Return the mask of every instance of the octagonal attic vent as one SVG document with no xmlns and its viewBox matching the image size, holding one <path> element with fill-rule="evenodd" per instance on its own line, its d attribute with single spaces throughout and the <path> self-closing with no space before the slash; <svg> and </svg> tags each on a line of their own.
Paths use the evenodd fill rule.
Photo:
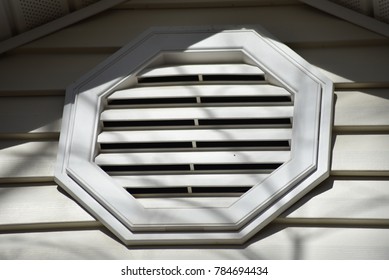
<svg viewBox="0 0 389 280">
<path fill-rule="evenodd" d="M 253 30 L 177 29 L 160 29 L 147 32 L 133 43 L 125 47 L 102 65 L 68 89 L 60 142 L 56 180 L 62 186 L 127 244 L 242 243 L 317 184 L 328 175 L 332 102 L 332 84 L 301 58 L 263 32 L 259 33 Z"/>
</svg>

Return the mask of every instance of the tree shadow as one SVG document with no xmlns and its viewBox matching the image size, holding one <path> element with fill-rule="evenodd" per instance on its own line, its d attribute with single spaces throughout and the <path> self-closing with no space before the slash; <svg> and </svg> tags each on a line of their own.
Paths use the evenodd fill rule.
<svg viewBox="0 0 389 280">
<path fill-rule="evenodd" d="M 366 78 L 366 68 L 362 62 L 359 68 L 354 66 L 356 51 L 348 52 L 347 49 L 341 49 L 337 48 L 336 50 L 339 60 L 334 62 L 333 52 L 330 50 L 321 55 L 317 55 L 317 50 L 303 50 L 300 52 L 307 60 L 320 67 L 330 72 L 353 81 L 371 81 Z M 223 249 L 242 250 L 247 249 L 250 245 L 259 242 L 289 227 L 284 225 L 270 224 L 262 230 L 244 245 L 239 245 L 223 246 L 219 245 L 211 246 L 163 246 L 165 250 L 186 249 Z M 331 190 L 334 178 L 328 180 L 305 196 L 282 214 L 286 216 L 290 214 L 313 198 L 327 191 Z M 43 146 L 30 154 L 26 155 L 21 163 L 9 168 L 9 173 L 12 174 L 19 170 L 23 170 L 36 163 L 35 159 L 35 155 L 40 155 L 46 152 L 47 147 Z M 364 61 L 373 60 L 372 64 L 384 65 L 381 68 L 381 73 L 385 73 L 389 72 L 389 68 L 382 63 L 382 57 L 385 53 L 386 48 L 382 47 L 377 47 L 378 53 L 370 52 L 365 56 L 359 57 Z M 47 119 L 47 114 L 44 118 L 39 118 L 35 121 L 28 123 L 23 130 L 30 131 L 48 124 L 43 122 Z M 17 145 L 29 142 L 29 140 L 16 141 L 18 142 L 2 142 L 0 149 L 6 149 Z M 303 258 L 302 249 L 296 249 L 293 258 L 298 259 Z M 294 237 L 296 247 L 301 248 L 303 240 L 301 237 Z M 369 94 L 388 99 L 388 95 L 371 91 Z M 103 229 L 102 231 L 118 242 L 121 242 L 107 230 Z M 58 117 L 58 111 L 48 118 L 56 121 Z M 137 247 L 136 249 L 129 247 L 130 250 L 146 250 L 150 247 Z M 256 257 L 261 258 L 261 255 L 246 255 L 246 257 Z M 58 190 L 69 197 L 60 187 Z M 5 195 L 5 191 L 2 189 L 0 195 Z"/>
</svg>

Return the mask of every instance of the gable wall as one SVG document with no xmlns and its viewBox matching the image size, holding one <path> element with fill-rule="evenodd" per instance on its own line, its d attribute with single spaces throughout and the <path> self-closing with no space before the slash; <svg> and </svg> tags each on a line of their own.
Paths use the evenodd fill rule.
<svg viewBox="0 0 389 280">
<path fill-rule="evenodd" d="M 232 0 L 225 4 L 215 1 L 183 8 L 182 4 L 156 5 L 150 0 L 149 5 L 133 3 L 125 4 L 0 56 L 0 164 L 0 259 L 33 258 L 164 259 L 217 259 L 226 258 L 305 259 L 330 258 L 385 259 L 389 257 L 389 40 L 366 30 L 294 1 L 282 1 L 277 4 L 270 4 L 265 1 L 246 1 L 238 7 L 231 7 Z M 157 248 L 126 248 L 97 221 L 64 193 L 52 180 L 66 86 L 109 56 L 147 28 L 153 26 L 216 25 L 249 25 L 260 24 L 312 64 L 318 67 L 334 81 L 336 94 L 331 177 L 298 202 L 243 246 Z"/>
</svg>

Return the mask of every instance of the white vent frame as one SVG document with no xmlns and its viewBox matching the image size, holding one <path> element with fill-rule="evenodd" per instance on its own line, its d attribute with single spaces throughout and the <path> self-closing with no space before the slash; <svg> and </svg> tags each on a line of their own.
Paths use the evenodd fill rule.
<svg viewBox="0 0 389 280">
<path fill-rule="evenodd" d="M 165 28 L 151 29 L 115 54 L 105 62 L 73 84 L 67 90 L 55 177 L 56 181 L 102 222 L 126 244 L 130 245 L 149 244 L 242 244 L 278 215 L 328 176 L 330 165 L 333 89 L 332 82 L 291 50 L 271 37 L 268 33 L 260 28 L 250 29 L 212 28 L 200 28 Z M 99 117 L 104 99 L 114 91 L 131 85 L 131 79 L 154 59 L 168 52 L 195 53 L 225 51 L 227 50 L 239 51 L 267 73 L 268 79 L 280 84 L 295 94 L 294 103 L 292 146 L 292 158 L 242 197 L 230 207 L 225 208 L 165 209 L 146 209 L 123 189 L 114 183 L 112 179 L 93 162 L 99 125 Z M 271 194 L 263 194 L 264 185 Z"/>
</svg>

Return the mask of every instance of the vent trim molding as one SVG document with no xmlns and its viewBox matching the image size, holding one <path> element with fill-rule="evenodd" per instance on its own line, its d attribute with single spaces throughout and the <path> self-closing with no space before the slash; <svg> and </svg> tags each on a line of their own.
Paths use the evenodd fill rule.
<svg viewBox="0 0 389 280">
<path fill-rule="evenodd" d="M 329 175 L 329 165 L 331 137 L 333 90 L 332 82 L 292 51 L 259 27 L 252 29 L 240 29 L 228 27 L 214 28 L 200 28 L 163 28 L 151 29 L 122 49 L 67 89 L 55 177 L 57 182 L 102 222 L 126 244 L 213 244 L 217 243 L 242 244 L 288 207 Z M 180 59 L 189 60 L 198 58 L 203 59 L 224 60 L 227 54 L 242 62 L 256 66 L 264 71 L 267 80 L 283 87 L 292 93 L 294 105 L 291 150 L 291 158 L 262 181 L 257 184 L 228 207 L 207 208 L 169 208 L 157 209 L 144 207 L 95 163 L 97 139 L 101 126 L 100 115 L 110 95 L 114 92 L 133 86 L 136 82 L 136 76 L 146 68 Z"/>
</svg>

